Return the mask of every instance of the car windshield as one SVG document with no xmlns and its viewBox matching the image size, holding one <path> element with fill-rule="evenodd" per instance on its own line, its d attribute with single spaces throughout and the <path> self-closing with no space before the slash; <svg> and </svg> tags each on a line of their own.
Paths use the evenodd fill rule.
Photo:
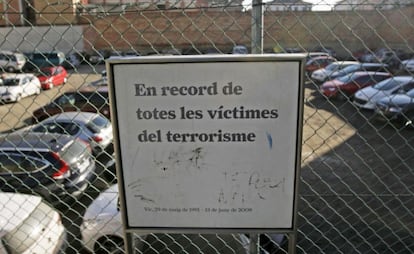
<svg viewBox="0 0 414 254">
<path fill-rule="evenodd" d="M 357 77 L 359 76 L 354 74 L 356 73 L 351 73 L 349 74 L 348 74 L 344 76 L 338 78 L 338 80 L 344 83 L 346 83 L 350 82 L 356 78 Z"/>
<path fill-rule="evenodd" d="M 414 89 L 410 89 L 412 90 L 409 90 L 406 94 L 410 97 L 414 98 Z"/>
<path fill-rule="evenodd" d="M 329 64 L 329 65 L 325 67 L 325 70 L 329 71 L 333 71 L 338 70 L 340 65 L 337 63 L 333 63 Z"/>
<path fill-rule="evenodd" d="M 349 66 L 348 66 L 342 69 L 343 72 L 348 73 L 356 71 L 361 67 L 358 65 L 351 65 Z"/>
<path fill-rule="evenodd" d="M 401 85 L 403 82 L 403 81 L 392 78 L 388 78 L 390 79 L 387 79 L 378 83 L 372 87 L 378 90 L 388 90 L 396 87 Z"/>
<path fill-rule="evenodd" d="M 57 99 L 56 100 L 56 104 L 59 105 L 66 105 L 70 104 L 74 105 L 76 101 L 75 98 L 74 94 L 65 94 L 61 96 Z"/>
<path fill-rule="evenodd" d="M 4 79 L 3 82 L 3 86 L 18 86 L 19 84 L 19 79 Z"/>
</svg>

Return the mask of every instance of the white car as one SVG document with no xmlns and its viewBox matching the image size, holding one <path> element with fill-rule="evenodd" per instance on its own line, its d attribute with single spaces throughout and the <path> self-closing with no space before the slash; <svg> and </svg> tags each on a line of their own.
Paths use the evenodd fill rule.
<svg viewBox="0 0 414 254">
<path fill-rule="evenodd" d="M 40 197 L 31 195 L 12 193 L 0 193 L 0 253 L 16 253 L 27 254 L 40 253 L 45 254 L 62 253 L 66 247 L 66 239 L 67 233 L 62 223 L 61 218 L 58 212 L 44 202 Z"/>
<path fill-rule="evenodd" d="M 109 253 L 124 253 L 123 227 L 119 204 L 118 191 L 118 185 L 116 184 L 110 187 L 99 195 L 86 210 L 81 227 L 82 240 L 86 249 L 94 253 L 98 253 L 102 252 Z M 144 241 L 135 240 L 136 248 L 145 252 L 145 250 L 151 250 L 156 253 L 161 253 L 167 246 L 172 253 L 197 253 L 196 250 L 191 251 L 190 248 L 205 245 L 206 241 L 213 250 L 221 249 L 222 254 L 230 253 L 249 254 L 249 238 L 243 234 L 188 234 L 184 235 L 180 234 L 148 234 L 139 237 L 146 240 Z M 274 247 L 278 248 L 284 240 L 283 234 L 270 234 L 270 243 L 274 244 Z M 260 253 L 269 254 L 263 247 Z M 191 246 L 187 246 L 189 241 L 192 242 Z M 223 243 L 227 244 L 223 251 Z M 207 248 L 205 253 L 210 253 Z M 184 246 L 189 249 L 184 250 Z"/>
<path fill-rule="evenodd" d="M 5 103 L 14 102 L 18 102 L 21 98 L 37 94 L 40 94 L 41 90 L 41 84 L 39 80 L 35 75 L 31 74 L 5 74 L 1 76 L 0 87 L 0 100 Z"/>
<path fill-rule="evenodd" d="M 331 74 L 344 68 L 350 65 L 356 65 L 360 62 L 354 61 L 338 61 L 330 64 L 324 68 L 319 69 L 314 71 L 311 76 L 311 79 L 317 82 L 324 82 L 330 79 Z"/>
<path fill-rule="evenodd" d="M 24 54 L 16 52 L 6 51 L 0 51 L 0 69 L 12 73 L 17 71 L 21 71 L 26 63 L 27 60 Z"/>
<path fill-rule="evenodd" d="M 376 103 L 381 99 L 387 96 L 397 93 L 402 93 L 411 90 L 414 86 L 414 77 L 410 76 L 395 76 L 382 81 L 372 86 L 366 87 L 360 90 L 355 93 L 353 103 L 357 106 L 361 108 L 374 110 L 376 107 Z"/>
</svg>

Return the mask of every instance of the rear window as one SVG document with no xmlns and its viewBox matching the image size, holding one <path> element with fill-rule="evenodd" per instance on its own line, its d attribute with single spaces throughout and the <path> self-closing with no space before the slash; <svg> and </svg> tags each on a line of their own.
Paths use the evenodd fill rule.
<svg viewBox="0 0 414 254">
<path fill-rule="evenodd" d="M 101 129 L 109 125 L 110 123 L 108 119 L 104 117 L 100 116 L 97 116 L 91 121 L 87 124 L 87 128 L 94 133 L 96 133 L 100 132 Z"/>
<path fill-rule="evenodd" d="M 45 133 L 51 133 L 66 134 L 74 136 L 75 135 L 79 132 L 80 128 L 79 126 L 74 123 L 58 122 L 53 122 L 49 123 L 41 123 L 31 131 Z"/>
<path fill-rule="evenodd" d="M 3 86 L 18 86 L 20 81 L 18 80 L 20 79 L 4 79 L 3 82 Z"/>
<path fill-rule="evenodd" d="M 27 218 L 23 221 L 12 231 L 6 234 L 4 238 L 3 237 L 5 246 L 9 253 L 14 254 L 23 253 L 29 248 L 37 242 L 42 237 L 43 231 L 37 229 L 47 228 L 53 219 L 55 213 L 51 207 L 41 201 L 39 204 Z"/>
<path fill-rule="evenodd" d="M 81 141 L 77 140 L 75 142 L 75 139 L 73 143 L 72 141 L 71 144 L 67 146 L 61 151 L 59 151 L 59 154 L 61 158 L 65 161 L 69 162 L 73 160 L 74 157 L 82 157 L 82 153 L 83 154 L 89 151 L 86 144 Z"/>
</svg>

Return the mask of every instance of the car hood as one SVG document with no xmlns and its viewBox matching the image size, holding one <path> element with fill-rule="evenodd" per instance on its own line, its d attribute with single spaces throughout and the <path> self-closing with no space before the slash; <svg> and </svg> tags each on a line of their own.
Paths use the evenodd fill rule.
<svg viewBox="0 0 414 254">
<path fill-rule="evenodd" d="M 331 80 L 326 82 L 325 81 L 322 85 L 322 88 L 333 87 L 337 87 L 343 85 L 344 83 L 338 80 Z"/>
<path fill-rule="evenodd" d="M 393 106 L 394 105 L 402 105 L 413 104 L 414 102 L 414 98 L 411 97 L 405 94 L 397 94 L 395 95 L 389 96 L 382 98 L 379 102 L 380 104 Z"/>
<path fill-rule="evenodd" d="M 112 218 L 119 214 L 120 212 L 118 209 L 118 184 L 113 185 L 98 196 L 91 204 L 87 209 L 84 216 L 84 220 L 94 220 L 100 216 L 108 216 Z"/>
<path fill-rule="evenodd" d="M 10 193 L 0 193 L 0 210 L 1 214 L 0 219 L 0 235 L 15 229 L 16 226 L 20 225 L 22 221 L 30 215 L 35 207 L 37 207 L 41 201 L 40 197 L 31 195 Z"/>
<path fill-rule="evenodd" d="M 315 70 L 313 73 L 321 75 L 328 75 L 329 72 L 330 74 L 330 71 L 325 70 L 327 69 L 322 68 L 322 69 Z"/>
<path fill-rule="evenodd" d="M 393 90 L 379 90 L 372 87 L 367 87 L 360 90 L 355 93 L 355 98 L 368 100 L 377 101 L 382 98 L 391 94 Z"/>
<path fill-rule="evenodd" d="M 401 62 L 403 65 L 411 64 L 414 64 L 414 59 L 408 59 Z"/>
</svg>

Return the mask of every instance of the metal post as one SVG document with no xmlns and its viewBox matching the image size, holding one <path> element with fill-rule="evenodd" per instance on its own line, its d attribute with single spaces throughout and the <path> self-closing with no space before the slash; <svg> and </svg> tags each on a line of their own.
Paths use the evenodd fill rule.
<svg viewBox="0 0 414 254">
<path fill-rule="evenodd" d="M 259 234 L 250 234 L 249 237 L 250 237 L 250 241 L 249 250 L 250 254 L 258 254 L 259 252 Z"/>
<path fill-rule="evenodd" d="M 134 245 L 135 238 L 133 233 L 128 232 L 126 233 L 125 234 L 126 238 L 125 245 L 125 250 L 127 254 L 134 254 L 135 252 L 135 243 Z"/>
<path fill-rule="evenodd" d="M 263 26 L 264 22 L 263 15 L 263 4 L 262 0 L 252 0 L 252 10 L 251 31 L 251 38 L 252 36 L 251 45 L 252 53 L 256 54 L 260 54 L 263 53 Z"/>
<path fill-rule="evenodd" d="M 289 239 L 288 246 L 288 253 L 291 254 L 296 254 L 296 241 L 297 233 L 295 232 L 291 233 L 288 234 Z"/>
</svg>

